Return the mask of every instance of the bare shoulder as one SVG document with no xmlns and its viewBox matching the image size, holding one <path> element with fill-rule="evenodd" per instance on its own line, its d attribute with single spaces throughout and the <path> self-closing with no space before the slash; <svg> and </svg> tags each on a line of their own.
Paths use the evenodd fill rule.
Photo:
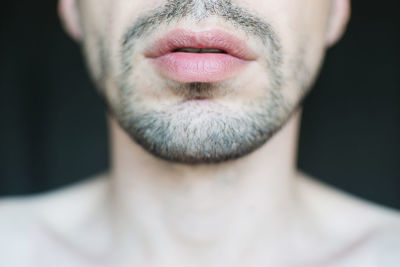
<svg viewBox="0 0 400 267">
<path fill-rule="evenodd" d="M 66 232 L 80 224 L 80 220 L 84 217 L 83 214 L 94 207 L 101 197 L 101 193 L 105 183 L 104 174 L 91 178 L 81 183 L 62 189 L 47 193 L 30 196 L 5 198 L 0 201 L 0 255 L 1 261 L 11 267 L 16 266 L 21 267 L 30 266 L 30 261 L 35 255 L 31 254 L 40 243 L 44 233 L 48 232 L 53 226 Z"/>
<path fill-rule="evenodd" d="M 312 211 L 319 225 L 323 225 L 323 232 L 330 233 L 328 238 L 339 239 L 350 245 L 354 254 L 349 257 L 355 258 L 368 259 L 369 264 L 362 266 L 396 267 L 400 265 L 400 211 L 379 205 L 352 195 L 319 182 L 303 174 L 301 176 L 301 195 L 305 203 Z"/>
<path fill-rule="evenodd" d="M 350 253 L 350 255 L 355 257 L 350 262 L 359 263 L 363 263 L 358 265 L 352 265 L 355 266 L 388 267 L 396 267 L 400 266 L 400 227 L 397 220 L 397 222 L 382 225 L 374 229 L 363 238 L 362 237 L 362 242 L 359 242 L 359 246 L 354 249 L 354 254 Z"/>
<path fill-rule="evenodd" d="M 66 219 L 72 215 L 70 212 L 74 212 L 74 215 L 88 207 L 92 207 L 99 199 L 104 196 L 104 191 L 107 181 L 106 174 L 101 174 L 96 176 L 90 177 L 82 182 L 77 183 L 67 187 L 45 193 L 28 196 L 12 197 L 0 199 L 0 225 L 9 222 L 16 223 L 18 218 L 26 222 L 25 220 L 31 221 L 39 219 L 47 219 L 51 218 Z"/>
<path fill-rule="evenodd" d="M 300 174 L 300 189 L 302 197 L 306 203 L 310 204 L 309 206 L 313 207 L 314 211 L 322 215 L 328 215 L 329 219 L 332 219 L 332 216 L 336 216 L 337 219 L 341 218 L 343 225 L 348 225 L 354 222 L 357 224 L 373 225 L 377 226 L 382 225 L 398 225 L 400 218 L 400 210 L 398 210 L 380 205 L 343 191 L 323 183 L 305 174 Z"/>
<path fill-rule="evenodd" d="M 0 202 L 0 257 L 2 262 L 7 264 L 7 266 L 27 266 L 30 256 L 28 252 L 33 245 L 31 242 L 33 235 L 33 225 L 29 223 L 27 218 L 32 218 L 33 221 L 34 214 L 25 205 L 21 204 L 19 200 L 8 199 Z M 22 254 L 17 255 L 18 251 Z"/>
<path fill-rule="evenodd" d="M 395 267 L 400 266 L 400 222 L 398 221 L 394 224 L 387 225 L 378 230 L 374 236 L 370 239 L 369 246 L 369 252 L 373 255 L 375 255 L 376 262 L 381 266 L 386 267 Z"/>
</svg>

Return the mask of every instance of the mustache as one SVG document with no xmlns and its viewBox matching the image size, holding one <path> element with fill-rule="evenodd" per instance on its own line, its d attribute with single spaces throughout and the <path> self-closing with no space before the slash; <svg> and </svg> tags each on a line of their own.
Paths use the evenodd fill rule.
<svg viewBox="0 0 400 267">
<path fill-rule="evenodd" d="M 273 75 L 273 85 L 280 85 L 280 68 L 282 61 L 281 44 L 278 37 L 270 23 L 228 0 L 166 0 L 165 4 L 155 8 L 136 19 L 126 31 L 122 38 L 121 47 L 122 80 L 126 82 L 134 67 L 132 60 L 132 56 L 134 49 L 136 43 L 146 36 L 156 32 L 160 27 L 160 25 L 166 25 L 184 20 L 199 22 L 205 21 L 210 18 L 219 18 L 224 23 L 230 24 L 237 30 L 245 32 L 248 36 L 254 38 L 264 45 L 267 51 L 268 59 L 268 69 Z M 227 93 L 225 86 L 217 86 L 216 84 L 204 83 L 193 83 L 180 85 L 175 83 L 169 87 L 176 93 L 186 99 L 191 99 L 212 98 L 216 95 L 221 96 Z M 132 93 L 127 83 L 121 83 L 121 93 L 128 95 Z"/>
<path fill-rule="evenodd" d="M 281 48 L 280 41 L 272 26 L 267 22 L 253 14 L 243 8 L 236 5 L 229 0 L 167 0 L 165 4 L 154 9 L 149 13 L 143 15 L 134 21 L 133 25 L 129 27 L 122 39 L 123 54 L 127 55 L 134 45 L 137 40 L 157 30 L 160 25 L 167 25 L 173 22 L 177 22 L 184 19 L 190 19 L 199 22 L 204 21 L 208 18 L 215 17 L 222 19 L 226 23 L 233 25 L 236 29 L 244 31 L 248 35 L 257 39 L 270 50 L 272 64 L 276 66 L 280 64 L 281 60 Z"/>
</svg>

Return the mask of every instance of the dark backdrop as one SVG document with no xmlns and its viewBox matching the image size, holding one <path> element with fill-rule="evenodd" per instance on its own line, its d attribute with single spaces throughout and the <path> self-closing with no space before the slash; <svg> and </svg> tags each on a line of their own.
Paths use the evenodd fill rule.
<svg viewBox="0 0 400 267">
<path fill-rule="evenodd" d="M 37 193 L 67 185 L 104 170 L 108 167 L 108 148 L 106 126 L 103 103 L 97 96 L 84 68 L 79 49 L 62 31 L 56 15 L 56 1 L 46 0 L 36 1 L 22 0 L 3 3 L 0 14 L 0 196 Z M 397 0 L 364 1 L 353 1 L 353 17 L 346 35 L 341 43 L 329 51 L 322 73 L 311 94 L 305 102 L 299 153 L 299 167 L 308 173 L 342 189 L 367 199 L 400 209 L 400 33 Z"/>
</svg>

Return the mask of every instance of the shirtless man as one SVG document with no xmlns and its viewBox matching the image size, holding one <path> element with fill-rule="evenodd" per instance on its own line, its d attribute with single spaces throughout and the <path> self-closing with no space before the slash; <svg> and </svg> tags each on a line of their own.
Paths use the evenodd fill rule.
<svg viewBox="0 0 400 267">
<path fill-rule="evenodd" d="M 343 33 L 350 14 L 350 0 L 59 0 L 59 11 L 67 32 L 82 45 L 91 73 L 100 94 L 107 101 L 111 146 L 112 166 L 108 172 L 66 189 L 32 197 L 2 200 L 0 207 L 0 267 L 7 267 L 205 267 L 265 267 L 400 267 L 400 215 L 396 212 L 358 199 L 323 185 L 296 170 L 296 145 L 301 112 L 300 103 L 315 79 L 326 49 L 338 41 Z"/>
</svg>

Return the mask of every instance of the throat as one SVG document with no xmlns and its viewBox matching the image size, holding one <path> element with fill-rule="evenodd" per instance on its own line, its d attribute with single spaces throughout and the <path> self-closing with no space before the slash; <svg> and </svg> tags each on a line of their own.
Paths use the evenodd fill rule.
<svg viewBox="0 0 400 267">
<path fill-rule="evenodd" d="M 227 256 L 240 255 L 246 249 L 257 244 L 267 244 L 273 247 L 277 240 L 281 240 L 298 220 L 292 217 L 298 214 L 292 210 L 297 208 L 295 198 L 294 155 L 299 116 L 295 116 L 271 142 L 246 157 L 233 161 L 218 164 L 194 165 L 174 164 L 160 160 L 147 153 L 124 132 L 115 119 L 111 119 L 113 144 L 113 166 L 110 179 L 111 194 L 109 203 L 113 214 L 112 219 L 117 225 L 125 244 L 140 244 L 154 255 L 175 255 L 171 252 L 179 253 L 176 258 L 183 255 L 195 255 L 191 258 L 201 259 L 201 252 L 214 251 L 218 254 L 223 250 Z"/>
</svg>

